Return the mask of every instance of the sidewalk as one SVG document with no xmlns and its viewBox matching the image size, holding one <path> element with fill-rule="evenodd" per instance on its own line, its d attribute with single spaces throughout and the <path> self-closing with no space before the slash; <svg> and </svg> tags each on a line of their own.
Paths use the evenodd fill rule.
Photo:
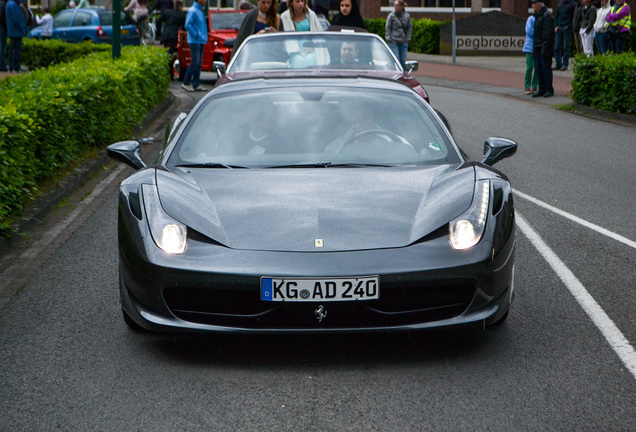
<svg viewBox="0 0 636 432">
<path fill-rule="evenodd" d="M 407 59 L 419 61 L 419 70 L 411 74 L 425 84 L 476 90 L 504 94 L 550 105 L 562 105 L 571 103 L 569 96 L 573 74 L 572 68 L 566 71 L 553 71 L 553 85 L 555 92 L 555 96 L 551 98 L 534 98 L 525 94 L 524 83 L 524 77 L 526 68 L 525 56 L 457 56 L 454 64 L 452 56 L 409 53 Z"/>
</svg>

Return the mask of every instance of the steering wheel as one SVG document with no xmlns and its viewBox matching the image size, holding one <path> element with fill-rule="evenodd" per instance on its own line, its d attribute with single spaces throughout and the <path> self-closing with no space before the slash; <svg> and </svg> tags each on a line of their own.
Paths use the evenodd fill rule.
<svg viewBox="0 0 636 432">
<path fill-rule="evenodd" d="M 410 143 L 404 141 L 396 134 L 386 129 L 380 128 L 375 129 L 371 129 L 357 133 L 350 137 L 344 142 L 343 146 L 346 146 L 358 140 L 363 137 L 370 136 L 384 136 L 388 138 L 393 142 L 406 145 L 415 152 L 417 152 Z"/>
</svg>

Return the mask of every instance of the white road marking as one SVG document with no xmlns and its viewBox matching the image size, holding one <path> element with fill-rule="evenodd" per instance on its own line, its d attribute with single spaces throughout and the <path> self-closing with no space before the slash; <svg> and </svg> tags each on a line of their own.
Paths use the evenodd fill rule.
<svg viewBox="0 0 636 432">
<path fill-rule="evenodd" d="M 531 202 L 539 206 L 562 216 L 570 220 L 602 234 L 636 249 L 636 242 L 592 223 L 566 212 L 526 194 L 514 189 L 513 192 L 515 196 L 518 196 Z"/>
<path fill-rule="evenodd" d="M 108 186 L 112 183 L 123 170 L 125 166 L 120 164 L 108 177 L 101 181 L 81 203 L 63 220 L 46 233 L 39 241 L 35 243 L 21 255 L 20 260 L 33 259 L 39 254 L 44 247 L 48 245 L 68 226 L 79 216 L 86 206 L 87 206 Z"/>
<path fill-rule="evenodd" d="M 517 225 L 534 246 L 543 256 L 546 261 L 557 274 L 580 305 L 600 331 L 632 375 L 636 378 L 636 351 L 611 319 L 589 293 L 576 277 L 542 239 L 517 211 L 516 216 Z"/>
</svg>

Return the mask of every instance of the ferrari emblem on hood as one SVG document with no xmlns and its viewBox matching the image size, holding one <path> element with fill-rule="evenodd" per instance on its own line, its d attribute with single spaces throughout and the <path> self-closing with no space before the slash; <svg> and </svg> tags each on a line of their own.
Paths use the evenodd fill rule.
<svg viewBox="0 0 636 432">
<path fill-rule="evenodd" d="M 316 248 L 320 248 L 323 247 L 323 239 L 315 239 L 315 243 L 314 244 Z"/>
</svg>

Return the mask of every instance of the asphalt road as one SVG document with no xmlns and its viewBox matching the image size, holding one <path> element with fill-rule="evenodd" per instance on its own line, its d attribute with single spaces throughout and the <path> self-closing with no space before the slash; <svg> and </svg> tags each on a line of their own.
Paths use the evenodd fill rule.
<svg viewBox="0 0 636 432">
<path fill-rule="evenodd" d="M 426 85 L 435 106 L 447 115 L 459 144 L 474 158 L 480 157 L 487 136 L 505 136 L 519 141 L 519 154 L 496 165 L 509 176 L 517 193 L 518 238 L 514 304 L 507 323 L 494 331 L 453 331 L 393 335 L 260 337 L 160 336 L 131 332 L 123 322 L 118 302 L 116 224 L 116 185 L 131 169 L 108 165 L 20 247 L 0 261 L 5 270 L 0 285 L 10 295 L 0 310 L 0 430 L 29 430 L 303 430 L 570 431 L 636 431 L 636 303 L 634 291 L 636 287 L 635 158 L 636 128 L 585 118 L 547 106 L 495 94 Z M 163 134 L 161 124 L 155 124 L 156 148 Z M 190 93 L 177 100 L 186 106 L 194 102 Z"/>
</svg>

